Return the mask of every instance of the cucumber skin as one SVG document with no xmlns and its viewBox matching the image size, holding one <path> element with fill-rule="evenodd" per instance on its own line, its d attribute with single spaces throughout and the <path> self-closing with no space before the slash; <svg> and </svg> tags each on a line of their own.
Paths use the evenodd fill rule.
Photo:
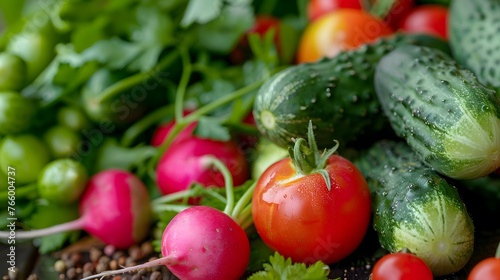
<svg viewBox="0 0 500 280">
<path fill-rule="evenodd" d="M 453 0 L 450 5 L 449 12 L 449 42 L 454 58 L 473 72 L 478 78 L 480 82 L 489 87 L 495 88 L 500 94 L 500 54 L 498 50 L 500 49 L 500 39 L 497 34 L 500 29 L 500 0 Z"/>
<path fill-rule="evenodd" d="M 392 253 L 397 252 L 405 247 L 423 259 L 429 265 L 435 277 L 453 273 L 463 268 L 472 256 L 474 245 L 474 225 L 456 188 L 443 177 L 421 162 L 408 145 L 402 141 L 382 140 L 377 142 L 361 156 L 354 161 L 355 165 L 360 169 L 366 179 L 372 194 L 373 224 L 382 247 Z M 441 250 L 440 243 L 451 239 L 460 241 L 448 245 L 456 258 L 448 259 L 448 255 Z M 450 228 L 436 237 L 431 234 L 439 234 L 446 222 L 456 222 L 455 227 Z M 425 238 L 429 235 L 436 238 Z M 430 221 L 437 220 L 435 224 Z"/>
<path fill-rule="evenodd" d="M 317 143 L 319 148 L 329 148 L 335 146 L 334 139 L 339 141 L 341 148 L 362 137 L 376 137 L 384 132 L 393 133 L 386 119 L 383 115 L 373 87 L 373 77 L 376 63 L 386 54 L 399 45 L 414 44 L 430 46 L 450 52 L 448 44 L 438 38 L 421 34 L 406 34 L 398 33 L 393 36 L 386 38 L 382 38 L 372 44 L 363 46 L 355 50 L 344 51 L 333 58 L 311 63 L 305 63 L 292 66 L 272 76 L 258 91 L 254 105 L 254 115 L 257 126 L 261 134 L 279 146 L 286 148 L 293 144 L 293 139 L 301 137 L 306 139 L 308 122 L 312 119 Z M 262 112 L 269 112 L 272 117 L 273 125 L 266 125 L 267 121 L 262 116 Z"/>
<path fill-rule="evenodd" d="M 376 68 L 375 77 L 375 88 L 384 112 L 397 136 L 404 138 L 424 162 L 441 174 L 454 179 L 475 179 L 489 174 L 500 167 L 500 102 L 494 91 L 482 85 L 470 71 L 462 67 L 450 56 L 438 50 L 426 47 L 405 45 L 396 49 L 381 59 Z"/>
</svg>

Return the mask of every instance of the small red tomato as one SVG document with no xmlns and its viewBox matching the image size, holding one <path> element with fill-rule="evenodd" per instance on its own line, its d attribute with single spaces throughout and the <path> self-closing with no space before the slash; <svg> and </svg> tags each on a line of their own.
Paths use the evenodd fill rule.
<svg viewBox="0 0 500 280">
<path fill-rule="evenodd" d="M 400 25 L 401 22 L 406 16 L 413 8 L 415 5 L 415 0 L 394 0 L 396 1 L 391 9 L 384 18 L 384 21 L 390 25 L 394 30 L 397 30 Z"/>
<path fill-rule="evenodd" d="M 372 280 L 432 280 L 433 276 L 432 272 L 427 264 L 419 257 L 413 254 L 409 253 L 398 252 L 385 255 L 376 262 L 372 272 Z"/>
<path fill-rule="evenodd" d="M 468 276 L 467 280 L 500 280 L 500 245 L 499 243 L 495 257 L 490 257 L 482 260 L 476 264 L 470 272 Z"/>
<path fill-rule="evenodd" d="M 400 24 L 400 29 L 405 32 L 412 33 L 424 33 L 437 36 L 447 40 L 448 38 L 447 21 L 448 23 L 448 8 L 444 6 L 440 5 L 423 5 L 415 6 L 403 19 Z"/>
<path fill-rule="evenodd" d="M 297 55 L 297 63 L 313 62 L 323 57 L 333 57 L 341 51 L 349 49 L 354 49 L 364 44 L 369 43 L 383 36 L 390 35 L 393 33 L 392 29 L 381 19 L 373 16 L 366 11 L 353 9 L 338 9 L 323 16 L 317 20 L 309 24 L 304 31 L 300 40 Z"/>
<path fill-rule="evenodd" d="M 353 163 L 341 156 L 328 153 L 322 155 L 311 145 L 297 149 L 297 145 L 303 143 L 302 139 L 297 141 L 295 150 L 294 159 L 288 158 L 278 161 L 266 169 L 257 182 L 252 199 L 252 215 L 255 227 L 259 235 L 268 246 L 286 257 L 290 257 L 294 261 L 310 264 L 320 260 L 327 264 L 331 264 L 341 260 L 353 252 L 359 245 L 363 239 L 369 224 L 371 215 L 371 205 L 370 194 L 366 181 L 361 173 Z M 298 151 L 310 150 L 310 154 L 303 153 Z"/>
<path fill-rule="evenodd" d="M 307 5 L 307 12 L 309 20 L 313 21 L 317 19 L 323 15 L 335 10 L 343 8 L 348 8 L 362 10 L 361 0 L 310 0 Z"/>
</svg>

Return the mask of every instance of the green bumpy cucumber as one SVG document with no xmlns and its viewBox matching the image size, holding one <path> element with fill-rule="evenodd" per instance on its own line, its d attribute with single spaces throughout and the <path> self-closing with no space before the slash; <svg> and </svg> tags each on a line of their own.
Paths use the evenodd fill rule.
<svg viewBox="0 0 500 280">
<path fill-rule="evenodd" d="M 448 55 L 436 49 L 425 47 L 406 45 L 396 49 L 380 60 L 375 70 L 375 89 L 383 110 L 397 136 L 404 138 L 423 161 L 440 173 L 453 179 L 475 179 L 489 174 L 500 167 L 500 102 L 494 91 L 483 86 L 469 70 L 464 68 Z"/>
<path fill-rule="evenodd" d="M 500 38 L 498 35 L 500 28 L 500 0 L 455 0 L 451 2 L 449 13 L 449 42 L 455 59 L 473 72 L 484 85 L 495 88 L 500 93 Z"/>
<path fill-rule="evenodd" d="M 458 193 L 457 188 L 452 185 L 442 176 L 420 161 L 418 157 L 404 141 L 381 140 L 377 142 L 358 158 L 354 162 L 366 179 L 372 195 L 373 224 L 381 246 L 392 253 L 397 252 L 405 248 L 423 259 L 431 269 L 435 277 L 447 275 L 458 271 L 464 267 L 472 256 L 474 245 L 474 226 L 465 206 Z"/>
<path fill-rule="evenodd" d="M 334 140 L 338 140 L 343 147 L 365 136 L 374 137 L 382 131 L 392 132 L 386 119 L 383 115 L 373 87 L 373 79 L 375 66 L 381 57 L 393 50 L 396 46 L 408 44 L 424 45 L 438 48 L 444 51 L 450 51 L 447 43 L 433 36 L 420 34 L 405 34 L 399 33 L 393 36 L 382 38 L 372 44 L 363 46 L 355 50 L 344 51 L 333 58 L 321 60 L 317 62 L 300 64 L 289 67 L 275 74 L 262 85 L 257 94 L 253 113 L 260 133 L 279 146 L 286 148 L 293 143 L 293 139 L 300 138 L 307 138 L 307 130 L 309 119 L 313 124 L 318 147 L 323 148 L 329 148 L 335 145 Z"/>
</svg>

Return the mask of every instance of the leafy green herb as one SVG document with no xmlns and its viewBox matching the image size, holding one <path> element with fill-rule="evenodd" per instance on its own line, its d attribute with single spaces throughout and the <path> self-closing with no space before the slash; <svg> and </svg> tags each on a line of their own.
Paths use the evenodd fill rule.
<svg viewBox="0 0 500 280">
<path fill-rule="evenodd" d="M 40 228 L 45 228 L 59 224 L 75 220 L 80 217 L 79 216 L 77 205 L 73 205 L 65 206 L 53 204 L 45 204 L 39 203 L 34 214 L 30 216 L 30 218 L 27 222 L 31 227 L 39 229 Z M 42 237 L 39 240 L 39 252 L 43 254 L 60 249 L 68 243 L 76 242 L 80 236 L 81 231 L 70 231 L 68 232 L 64 232 Z"/>
<path fill-rule="evenodd" d="M 309 266 L 303 263 L 292 263 L 291 258 L 285 258 L 276 251 L 275 254 L 269 258 L 269 263 L 264 264 L 264 270 L 256 272 L 249 277 L 248 280 L 278 280 L 282 279 L 313 280 L 326 280 L 329 273 L 329 267 L 320 261 L 317 262 Z"/>
</svg>

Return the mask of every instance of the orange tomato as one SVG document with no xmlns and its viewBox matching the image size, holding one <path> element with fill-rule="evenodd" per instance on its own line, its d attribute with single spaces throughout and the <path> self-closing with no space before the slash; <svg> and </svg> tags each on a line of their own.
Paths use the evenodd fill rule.
<svg viewBox="0 0 500 280">
<path fill-rule="evenodd" d="M 391 35 L 394 31 L 381 19 L 374 16 L 363 10 L 351 9 L 340 9 L 327 13 L 317 20 L 310 23 L 305 29 L 300 41 L 297 56 L 297 63 L 312 62 L 324 57 L 333 57 L 343 50 L 356 48 L 364 44 L 369 43 L 383 36 Z"/>
</svg>

